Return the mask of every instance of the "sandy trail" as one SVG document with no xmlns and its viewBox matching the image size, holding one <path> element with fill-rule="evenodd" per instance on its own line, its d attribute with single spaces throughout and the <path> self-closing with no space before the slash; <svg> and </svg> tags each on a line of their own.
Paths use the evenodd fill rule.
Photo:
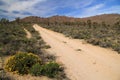
<svg viewBox="0 0 120 80">
<path fill-rule="evenodd" d="M 44 41 L 52 47 L 52 48 L 49 49 L 49 52 L 53 53 L 57 56 L 59 61 L 64 64 L 65 68 L 66 68 L 65 71 L 68 77 L 72 80 L 120 80 L 120 56 L 117 52 L 107 49 L 102 48 L 97 46 L 94 46 L 90 44 L 85 43 L 84 44 L 82 40 L 74 39 L 70 39 L 59 33 L 48 30 L 37 25 L 32 26 L 39 32 Z"/>
<path fill-rule="evenodd" d="M 28 39 L 32 37 L 31 33 L 26 29 L 24 28 L 25 31 L 27 35 L 26 36 Z"/>
</svg>

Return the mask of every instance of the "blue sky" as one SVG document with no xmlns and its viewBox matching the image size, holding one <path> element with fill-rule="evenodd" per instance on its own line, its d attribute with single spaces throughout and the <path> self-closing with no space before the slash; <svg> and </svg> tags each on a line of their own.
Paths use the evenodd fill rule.
<svg viewBox="0 0 120 80">
<path fill-rule="evenodd" d="M 82 17 L 87 17 L 97 15 L 103 14 L 116 13 L 120 14 L 120 0 L 0 0 L 0 18 L 4 17 L 5 18 L 13 19 L 17 17 L 24 18 L 22 17 L 30 16 L 34 16 L 47 17 L 55 15 L 69 16 L 81 18 Z"/>
</svg>

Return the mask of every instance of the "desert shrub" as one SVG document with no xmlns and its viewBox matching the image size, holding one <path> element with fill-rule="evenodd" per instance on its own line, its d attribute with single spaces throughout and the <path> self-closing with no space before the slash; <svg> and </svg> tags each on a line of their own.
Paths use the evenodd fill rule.
<svg viewBox="0 0 120 80">
<path fill-rule="evenodd" d="M 53 62 L 50 62 L 44 65 L 43 66 L 42 74 L 49 77 L 55 77 L 58 73 L 60 69 L 60 67 L 57 63 Z"/>
<path fill-rule="evenodd" d="M 33 76 L 38 76 L 43 75 L 53 78 L 57 76 L 59 71 L 60 71 L 60 67 L 57 63 L 53 62 L 49 62 L 49 63 L 42 65 L 41 65 L 38 63 L 32 66 L 30 70 L 30 74 L 35 75 Z"/>
<path fill-rule="evenodd" d="M 51 48 L 51 46 L 49 45 L 44 45 L 44 48 L 47 49 Z"/>
<path fill-rule="evenodd" d="M 6 63 L 5 66 L 5 68 L 7 71 L 14 72 L 21 74 L 28 74 L 28 73 L 30 69 L 34 64 L 39 63 L 41 62 L 40 58 L 38 56 L 31 53 L 26 53 L 20 52 L 16 54 L 15 55 L 10 57 Z"/>
<path fill-rule="evenodd" d="M 41 47 L 46 44 L 44 42 L 37 31 L 34 31 L 36 30 L 32 27 L 33 25 L 29 23 L 23 23 L 25 22 L 20 23 L 10 22 L 6 24 L 0 24 L 0 53 L 4 55 L 12 55 L 19 51 L 24 52 L 39 54 L 42 54 L 40 49 L 44 47 Z M 28 30 L 32 35 L 30 39 L 29 40 L 26 36 L 26 31 L 25 33 L 24 28 Z"/>
<path fill-rule="evenodd" d="M 100 43 L 98 39 L 94 38 L 92 38 L 86 41 L 89 43 L 91 43 L 95 45 L 99 45 L 99 43 Z"/>
<path fill-rule="evenodd" d="M 40 76 L 42 73 L 42 65 L 38 63 L 36 63 L 36 64 L 32 66 L 30 70 L 30 74 L 34 75 L 35 76 Z"/>
<path fill-rule="evenodd" d="M 38 63 L 32 66 L 32 68 L 30 70 L 30 74 L 35 75 L 33 76 L 38 76 L 43 75 L 53 78 L 57 76 L 60 71 L 60 67 L 57 63 L 53 62 L 49 62 L 49 63 L 42 65 Z"/>
<path fill-rule="evenodd" d="M 56 56 L 52 55 L 53 54 L 49 54 L 45 51 L 43 51 L 41 52 L 45 54 L 40 54 L 40 56 L 42 60 L 43 63 L 54 61 L 56 60 Z"/>
<path fill-rule="evenodd" d="M 119 52 L 120 54 L 120 45 L 116 44 L 115 44 L 111 46 L 115 49 L 114 50 Z"/>
</svg>

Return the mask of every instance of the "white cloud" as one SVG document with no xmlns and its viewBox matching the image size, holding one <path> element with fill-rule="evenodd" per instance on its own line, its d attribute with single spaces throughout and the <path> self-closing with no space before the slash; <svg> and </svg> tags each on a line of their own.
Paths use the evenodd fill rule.
<svg viewBox="0 0 120 80">
<path fill-rule="evenodd" d="M 59 13 L 56 12 L 56 10 L 59 10 L 61 8 L 61 11 L 62 9 L 66 9 L 66 10 L 70 8 L 70 9 L 73 9 L 73 10 L 79 10 L 80 11 L 79 9 L 81 9 L 92 4 L 95 0 L 89 0 L 89 1 L 88 0 L 77 0 L 75 1 L 75 0 L 66 0 L 66 1 L 62 0 L 61 1 L 57 1 L 57 3 L 54 4 L 54 3 L 52 3 L 52 7 L 50 3 L 49 5 L 46 5 L 46 8 L 47 8 L 47 12 L 43 10 L 45 13 L 52 13 L 50 15 L 47 15 L 47 16 L 51 16 L 51 15 L 59 15 Z M 61 15 L 71 16 L 73 14 L 76 13 L 76 12 L 72 11 L 71 12 L 63 13 Z M 62 12 L 64 12 L 63 10 Z M 54 2 L 54 1 L 53 2 Z M 45 6 L 44 6 L 45 7 Z M 77 12 L 78 12 L 78 11 Z"/>
<path fill-rule="evenodd" d="M 86 7 L 87 6 L 93 3 L 95 0 L 65 0 L 67 1 L 62 0 L 60 1 L 58 2 L 60 2 L 58 6 L 56 3 L 56 7 L 57 7 L 61 8 L 59 7 L 63 8 L 68 7 L 77 9 Z"/>
<path fill-rule="evenodd" d="M 21 13 L 26 12 L 28 12 L 34 14 L 32 15 L 41 16 L 48 16 L 54 14 L 56 14 L 56 10 L 60 8 L 67 8 L 65 7 L 69 8 L 68 7 L 70 8 L 77 9 L 85 7 L 91 4 L 94 0 L 88 0 L 90 1 L 86 0 L 80 0 L 82 1 L 76 0 L 78 1 L 72 0 L 68 0 L 64 1 L 64 0 L 59 1 L 55 0 L 51 1 L 53 0 L 49 1 L 51 0 L 0 0 L 3 1 L 6 5 L 1 6 L 0 9 L 3 9 L 9 12 L 10 13 L 4 13 L 4 15 L 17 17 L 23 17 L 28 16 Z M 39 3 L 43 2 L 46 1 L 44 4 L 38 5 L 38 6 L 37 8 L 33 7 L 38 4 L 37 3 L 41 4 Z M 13 11 L 18 11 L 19 13 L 15 14 L 17 13 L 13 13 Z"/>
<path fill-rule="evenodd" d="M 116 6 L 112 6 L 106 9 L 100 10 L 97 12 L 102 13 L 106 13 L 104 14 L 113 13 L 120 13 L 120 5 Z"/>
<path fill-rule="evenodd" d="M 79 17 L 85 17 L 92 16 L 97 14 L 101 14 L 99 12 L 99 10 L 103 9 L 104 5 L 103 3 L 101 4 L 93 5 L 93 6 L 86 8 L 84 8 L 83 12 L 80 14 L 76 15 L 77 17 L 81 16 Z"/>
<path fill-rule="evenodd" d="M 104 4 L 96 4 L 98 5 L 94 5 L 90 7 L 86 7 L 87 5 L 82 8 L 83 10 L 82 11 L 78 10 L 67 14 L 65 15 L 77 17 L 81 17 L 81 14 L 84 18 L 85 15 L 89 15 L 92 14 L 103 7 L 104 7 Z M 88 4 L 89 6 L 92 2 L 92 1 Z M 84 7 L 85 7 L 85 8 L 84 9 Z"/>
<path fill-rule="evenodd" d="M 89 11 L 90 10 L 85 11 L 87 10 L 83 11 L 81 14 L 75 13 L 78 14 L 74 17 L 86 17 L 98 15 L 103 14 L 108 14 L 115 13 L 119 13 L 120 15 L 120 6 L 112 6 L 108 8 L 103 9 L 105 8 L 96 8 L 95 10 L 95 8 Z"/>
<path fill-rule="evenodd" d="M 33 6 L 36 5 L 37 3 L 40 3 L 47 0 L 0 0 L 6 4 L 1 6 L 0 9 L 3 9 L 9 12 L 8 13 L 0 13 L 7 16 L 10 16 L 10 17 L 24 17 L 27 16 L 27 15 L 22 14 L 23 12 L 29 12 L 29 13 L 33 13 L 35 9 L 33 9 Z M 19 13 L 16 14 L 16 13 L 13 13 L 13 11 L 18 11 Z M 29 15 L 28 16 L 29 16 Z"/>
<path fill-rule="evenodd" d="M 90 12 L 95 11 L 105 6 L 103 5 L 105 4 L 99 4 L 95 5 L 91 7 L 85 9 L 86 12 Z"/>
<path fill-rule="evenodd" d="M 44 0 L 29 0 L 25 1 L 27 0 L 22 1 L 18 0 L 1 0 L 7 4 L 8 5 L 5 5 L 7 10 L 10 12 L 15 11 L 24 11 L 32 7 L 33 7 L 33 5 L 37 4 L 35 3 L 46 1 Z"/>
</svg>

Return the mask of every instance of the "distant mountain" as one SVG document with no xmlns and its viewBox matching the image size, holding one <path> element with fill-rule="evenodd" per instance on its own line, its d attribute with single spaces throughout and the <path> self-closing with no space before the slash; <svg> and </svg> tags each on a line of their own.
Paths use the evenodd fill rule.
<svg viewBox="0 0 120 80">
<path fill-rule="evenodd" d="M 90 21 L 99 23 L 104 22 L 111 25 L 112 23 L 113 25 L 116 21 L 120 20 L 120 14 L 101 14 L 103 15 L 98 15 L 84 18 L 78 18 L 63 16 L 58 16 L 58 15 L 46 18 L 34 16 L 24 17 L 26 18 L 21 19 L 21 21 L 28 22 L 32 22 L 37 23 L 37 22 L 41 23 L 45 23 L 50 22 L 50 23 L 55 22 L 59 23 L 66 22 L 81 22 L 85 21 L 86 22 L 88 20 L 92 20 Z"/>
<path fill-rule="evenodd" d="M 90 17 L 82 18 L 83 21 L 92 20 L 94 22 L 99 22 L 97 23 L 106 22 L 108 24 L 112 24 L 119 20 L 120 20 L 120 14 L 104 14 L 102 15 L 98 15 Z"/>
</svg>

